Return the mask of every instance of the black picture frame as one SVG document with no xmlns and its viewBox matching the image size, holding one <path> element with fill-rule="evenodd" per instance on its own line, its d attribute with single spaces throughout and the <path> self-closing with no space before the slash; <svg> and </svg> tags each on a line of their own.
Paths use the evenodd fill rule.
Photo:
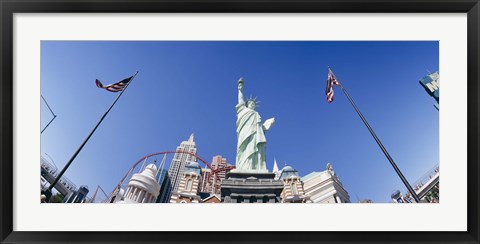
<svg viewBox="0 0 480 244">
<path fill-rule="evenodd" d="M 479 206 L 479 174 L 478 159 L 479 151 L 477 146 L 479 135 L 478 127 L 479 101 L 479 23 L 480 7 L 479 0 L 366 0 L 249 0 L 148 0 L 142 1 L 126 0 L 0 0 L 1 22 L 1 52 L 0 71 L 1 77 L 0 88 L 1 92 L 0 165 L 0 243 L 135 243 L 221 243 L 225 242 L 240 243 L 321 243 L 333 243 L 356 242 L 363 243 L 382 242 L 413 243 L 479 243 Z M 13 127 L 13 42 L 13 14 L 18 13 L 47 13 L 53 13 L 199 13 L 203 12 L 216 13 L 315 13 L 319 12 L 336 13 L 467 13 L 468 45 L 468 158 L 467 166 L 468 188 L 467 222 L 468 230 L 464 232 L 256 232 L 218 232 L 213 234 L 209 232 L 29 232 L 13 231 Z"/>
</svg>

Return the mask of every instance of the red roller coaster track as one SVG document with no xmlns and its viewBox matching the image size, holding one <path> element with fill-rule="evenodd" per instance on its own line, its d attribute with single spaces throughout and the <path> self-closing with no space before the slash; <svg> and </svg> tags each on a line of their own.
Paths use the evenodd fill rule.
<svg viewBox="0 0 480 244">
<path fill-rule="evenodd" d="M 138 164 L 152 156 L 169 154 L 182 153 L 191 155 L 195 157 L 199 160 L 210 169 L 212 173 L 211 173 L 210 177 L 215 174 L 215 175 L 219 172 L 229 170 L 234 168 L 233 166 L 214 170 L 212 169 L 210 164 L 202 158 L 196 154 L 192 152 L 191 152 L 179 150 L 175 151 L 170 151 L 158 152 L 147 155 L 139 159 L 125 175 L 120 181 L 118 185 L 114 188 L 108 199 L 109 201 L 116 193 L 116 191 L 120 189 L 124 182 L 131 173 L 138 165 Z"/>
<path fill-rule="evenodd" d="M 94 193 L 90 201 L 90 203 L 94 203 L 95 201 L 96 195 L 97 197 L 98 190 L 101 190 L 105 196 L 106 198 L 104 201 L 108 200 L 108 196 L 102 188 L 98 185 L 95 192 Z"/>
</svg>

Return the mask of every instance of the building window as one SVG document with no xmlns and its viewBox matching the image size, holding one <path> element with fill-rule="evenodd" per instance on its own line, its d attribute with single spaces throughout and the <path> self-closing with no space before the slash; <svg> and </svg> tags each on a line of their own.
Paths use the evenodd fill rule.
<svg viewBox="0 0 480 244">
<path fill-rule="evenodd" d="M 190 178 L 187 182 L 186 187 L 186 191 L 191 191 L 193 183 L 193 180 L 191 179 Z"/>
<path fill-rule="evenodd" d="M 295 183 L 291 183 L 291 187 L 292 195 L 298 195 L 298 193 Z"/>
</svg>

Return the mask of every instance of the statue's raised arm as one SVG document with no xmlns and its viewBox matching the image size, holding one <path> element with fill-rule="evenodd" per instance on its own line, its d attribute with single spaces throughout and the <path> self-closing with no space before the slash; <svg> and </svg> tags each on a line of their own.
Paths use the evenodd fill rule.
<svg viewBox="0 0 480 244">
<path fill-rule="evenodd" d="M 243 93 L 243 87 L 244 83 L 243 78 L 242 76 L 238 81 L 238 104 L 245 104 Z"/>
</svg>

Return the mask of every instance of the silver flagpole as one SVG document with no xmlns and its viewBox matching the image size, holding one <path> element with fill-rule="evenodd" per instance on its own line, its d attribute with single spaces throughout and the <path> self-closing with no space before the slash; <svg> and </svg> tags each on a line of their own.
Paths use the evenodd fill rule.
<svg viewBox="0 0 480 244">
<path fill-rule="evenodd" d="M 413 197 L 417 203 L 421 201 L 420 200 L 418 196 L 400 170 L 390 155 L 377 136 L 358 108 L 353 100 L 349 95 L 346 90 L 343 86 L 336 78 L 336 77 L 329 67 L 329 72 L 331 72 L 334 78 L 338 83 L 344 93 L 356 111 L 377 143 L 387 158 L 399 177 L 400 177 L 402 181 L 405 185 L 410 193 Z"/>
<path fill-rule="evenodd" d="M 61 171 L 57 176 L 53 182 L 48 188 L 46 191 L 49 196 L 47 196 L 48 199 L 51 195 L 51 191 L 59 180 L 63 175 L 73 161 L 85 145 L 107 115 L 116 103 L 118 100 L 126 90 L 138 73 L 138 71 L 136 71 L 136 72 L 132 77 L 126 86 L 117 97 L 114 101 L 109 108 L 101 118 L 97 124 L 87 137 L 80 146 L 67 163 Z"/>
</svg>

